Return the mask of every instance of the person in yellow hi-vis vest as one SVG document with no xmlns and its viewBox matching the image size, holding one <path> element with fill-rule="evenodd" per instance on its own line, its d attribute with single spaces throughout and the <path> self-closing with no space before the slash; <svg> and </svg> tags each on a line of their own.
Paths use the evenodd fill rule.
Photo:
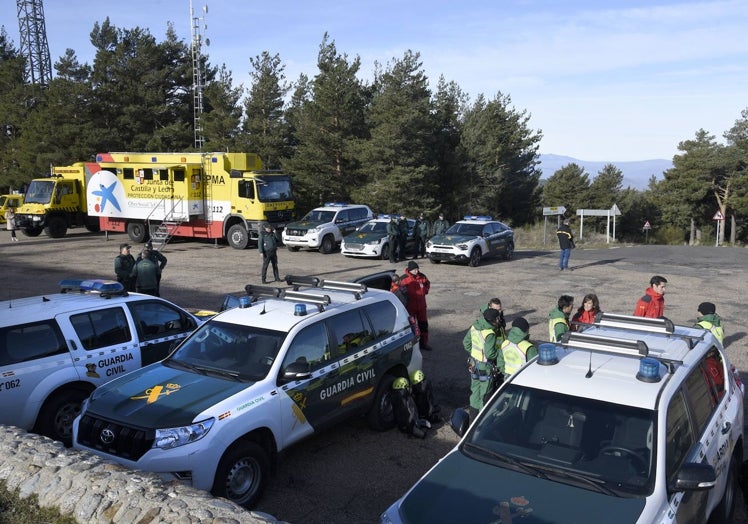
<svg viewBox="0 0 748 524">
<path fill-rule="evenodd" d="M 693 327 L 699 327 L 710 331 L 721 344 L 723 344 L 724 332 L 721 317 L 716 314 L 716 305 L 710 302 L 704 302 L 698 305 L 698 316 L 696 325 Z"/>
<path fill-rule="evenodd" d="M 500 313 L 497 309 L 487 308 L 481 317 L 475 320 L 463 339 L 463 345 L 468 354 L 468 368 L 471 378 L 471 391 L 469 412 L 472 419 L 484 405 L 484 398 L 491 388 L 495 386 L 498 373 L 503 373 L 504 362 L 500 349 L 503 338 L 498 335 L 500 318 Z"/>
<path fill-rule="evenodd" d="M 573 309 L 574 301 L 573 297 L 568 295 L 561 295 L 558 300 L 557 307 L 550 311 L 548 327 L 549 329 L 549 338 L 550 342 L 560 342 L 564 333 L 570 330 L 570 325 L 569 318 Z"/>
<path fill-rule="evenodd" d="M 529 324 L 527 320 L 522 317 L 518 317 L 512 322 L 512 327 L 508 333 L 507 338 L 501 345 L 501 351 L 504 362 L 504 371 L 505 377 L 512 375 L 529 360 L 537 356 L 538 352 L 537 348 L 529 341 Z"/>
</svg>

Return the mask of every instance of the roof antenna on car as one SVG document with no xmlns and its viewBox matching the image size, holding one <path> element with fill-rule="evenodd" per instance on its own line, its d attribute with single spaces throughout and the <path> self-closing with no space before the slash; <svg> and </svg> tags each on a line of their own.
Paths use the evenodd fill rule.
<svg viewBox="0 0 748 524">
<path fill-rule="evenodd" d="M 588 371 L 585 376 L 585 378 L 591 378 L 593 375 L 591 364 L 592 356 L 592 351 L 590 351 L 589 354 L 589 367 Z"/>
<path fill-rule="evenodd" d="M 265 306 L 265 302 L 263 300 L 263 308 L 261 312 L 258 314 L 262 315 L 266 314 Z"/>
</svg>

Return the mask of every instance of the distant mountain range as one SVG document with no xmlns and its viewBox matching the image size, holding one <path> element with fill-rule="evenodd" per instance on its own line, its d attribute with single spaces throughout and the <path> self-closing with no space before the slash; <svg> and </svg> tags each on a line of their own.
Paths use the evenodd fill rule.
<svg viewBox="0 0 748 524">
<path fill-rule="evenodd" d="M 566 156 L 551 154 L 540 154 L 540 167 L 542 171 L 542 180 L 550 177 L 558 170 L 571 163 L 575 163 L 584 169 L 592 181 L 606 164 L 612 164 L 623 172 L 623 188 L 646 189 L 650 178 L 653 174 L 660 181 L 663 177 L 663 172 L 673 167 L 672 161 L 661 159 L 634 161 L 586 161 Z"/>
</svg>

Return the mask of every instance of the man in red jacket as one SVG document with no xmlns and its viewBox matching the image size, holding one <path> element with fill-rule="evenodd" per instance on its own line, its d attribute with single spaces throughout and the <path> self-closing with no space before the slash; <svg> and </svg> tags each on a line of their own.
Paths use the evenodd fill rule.
<svg viewBox="0 0 748 524">
<path fill-rule="evenodd" d="M 407 291 L 408 300 L 407 307 L 408 313 L 416 318 L 420 330 L 421 342 L 421 349 L 429 351 L 432 350 L 428 343 L 428 330 L 427 309 L 425 296 L 428 294 L 430 287 L 430 282 L 426 275 L 420 272 L 418 264 L 414 261 L 409 261 L 405 273 L 406 276 L 401 279 L 401 287 Z"/>
<path fill-rule="evenodd" d="M 645 291 L 645 295 L 638 300 L 634 314 L 636 316 L 652 318 L 659 318 L 664 316 L 664 297 L 667 281 L 665 277 L 655 275 L 650 280 L 650 287 Z"/>
</svg>

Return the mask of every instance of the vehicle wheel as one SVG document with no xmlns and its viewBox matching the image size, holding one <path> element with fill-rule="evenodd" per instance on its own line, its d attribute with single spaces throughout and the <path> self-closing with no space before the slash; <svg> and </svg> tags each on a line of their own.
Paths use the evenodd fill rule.
<svg viewBox="0 0 748 524">
<path fill-rule="evenodd" d="M 133 242 L 138 243 L 142 243 L 146 241 L 148 235 L 148 231 L 144 223 L 140 222 L 128 222 L 126 228 L 127 233 L 129 237 Z"/>
<path fill-rule="evenodd" d="M 391 399 L 392 384 L 395 380 L 395 376 L 387 374 L 383 377 L 378 386 L 374 402 L 367 416 L 367 421 L 370 427 L 377 431 L 385 431 L 395 427 L 395 421 L 394 412 Z"/>
<path fill-rule="evenodd" d="M 30 237 L 37 237 L 41 234 L 42 230 L 42 228 L 36 227 L 29 227 L 21 230 L 24 235 Z"/>
<path fill-rule="evenodd" d="M 335 248 L 335 241 L 333 236 L 328 234 L 323 239 L 320 247 L 320 251 L 324 254 L 329 254 L 333 252 Z"/>
<path fill-rule="evenodd" d="M 505 251 L 503 255 L 503 259 L 508 261 L 509 260 L 513 259 L 514 253 L 514 245 L 515 244 L 512 243 L 508 244 Z"/>
<path fill-rule="evenodd" d="M 72 432 L 73 420 L 80 414 L 82 402 L 89 396 L 88 392 L 78 389 L 69 389 L 53 394 L 46 402 L 39 413 L 35 429 L 41 434 L 62 442 L 69 448 L 72 444 Z"/>
<path fill-rule="evenodd" d="M 442 261 L 441 260 L 429 257 L 430 262 L 434 264 L 438 264 Z"/>
<path fill-rule="evenodd" d="M 86 224 L 85 227 L 87 231 L 92 232 L 100 232 L 100 226 L 97 222 L 97 224 Z"/>
<path fill-rule="evenodd" d="M 247 231 L 242 224 L 233 224 L 228 231 L 227 238 L 229 245 L 233 248 L 242 250 L 247 248 L 249 244 L 249 236 Z"/>
<path fill-rule="evenodd" d="M 300 248 L 297 246 L 286 246 L 288 251 L 293 252 L 298 252 Z"/>
<path fill-rule="evenodd" d="M 468 264 L 471 267 L 479 267 L 481 260 L 481 251 L 479 247 L 474 247 L 471 252 Z"/>
<path fill-rule="evenodd" d="M 736 499 L 738 492 L 738 478 L 737 461 L 735 456 L 733 456 L 728 467 L 728 475 L 723 496 L 718 505 L 716 506 L 709 519 L 709 524 L 732 524 L 735 511 Z"/>
<path fill-rule="evenodd" d="M 61 217 L 57 216 L 49 219 L 44 229 L 46 235 L 52 238 L 63 238 L 67 231 L 67 225 L 65 219 Z"/>
<path fill-rule="evenodd" d="M 265 450 L 255 442 L 239 442 L 230 447 L 224 454 L 218 465 L 212 491 L 213 495 L 225 498 L 246 508 L 250 509 L 259 499 L 267 483 L 270 472 L 270 460 Z"/>
<path fill-rule="evenodd" d="M 380 259 L 385 260 L 389 260 L 389 245 L 390 244 L 386 243 L 382 246 L 382 249 L 380 255 Z"/>
</svg>

